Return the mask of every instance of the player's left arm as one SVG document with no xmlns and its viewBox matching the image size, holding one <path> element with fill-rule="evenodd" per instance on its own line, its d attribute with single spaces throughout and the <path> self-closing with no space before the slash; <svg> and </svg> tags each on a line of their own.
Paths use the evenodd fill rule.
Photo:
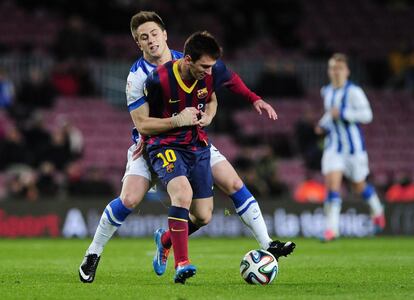
<svg viewBox="0 0 414 300">
<path fill-rule="evenodd" d="M 215 77 L 215 83 L 216 87 L 223 86 L 227 88 L 231 91 L 240 96 L 244 99 L 253 104 L 254 108 L 261 116 L 262 110 L 266 111 L 270 119 L 277 120 L 277 114 L 274 108 L 270 104 L 266 102 L 259 96 L 250 90 L 242 80 L 238 74 L 228 69 L 222 60 L 218 60 L 213 68 L 213 72 Z"/>
<path fill-rule="evenodd" d="M 349 90 L 348 100 L 348 104 L 344 107 L 340 107 L 339 113 L 340 119 L 350 122 L 356 122 L 364 124 L 368 124 L 372 121 L 373 117 L 372 111 L 368 100 L 365 94 L 361 88 L 356 87 Z"/>
<path fill-rule="evenodd" d="M 201 111 L 200 110 L 201 117 L 199 121 L 199 125 L 202 127 L 205 127 L 209 125 L 212 121 L 216 114 L 217 110 L 218 103 L 217 98 L 215 93 L 213 93 L 210 100 L 206 105 L 206 107 L 205 112 Z"/>
</svg>

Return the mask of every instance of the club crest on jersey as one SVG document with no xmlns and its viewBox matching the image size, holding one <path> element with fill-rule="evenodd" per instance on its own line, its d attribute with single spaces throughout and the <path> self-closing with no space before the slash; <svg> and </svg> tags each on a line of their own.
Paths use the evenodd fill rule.
<svg viewBox="0 0 414 300">
<path fill-rule="evenodd" d="M 169 163 L 166 167 L 167 174 L 168 173 L 169 173 L 173 172 L 174 168 L 175 167 L 173 163 Z"/>
<path fill-rule="evenodd" d="M 198 90 L 197 91 L 197 98 L 200 99 L 204 98 L 208 95 L 208 91 L 206 87 L 203 88 Z"/>
</svg>

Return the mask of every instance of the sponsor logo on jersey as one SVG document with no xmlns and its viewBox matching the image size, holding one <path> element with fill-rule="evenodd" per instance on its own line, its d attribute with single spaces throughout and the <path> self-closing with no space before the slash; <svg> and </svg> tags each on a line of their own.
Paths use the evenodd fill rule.
<svg viewBox="0 0 414 300">
<path fill-rule="evenodd" d="M 208 93 L 208 91 L 206 87 L 203 88 L 199 90 L 197 90 L 197 98 L 200 99 L 207 97 Z"/>
<path fill-rule="evenodd" d="M 170 98 L 168 102 L 172 104 L 175 103 L 177 103 L 181 101 L 180 99 L 175 100 L 171 99 Z"/>
</svg>

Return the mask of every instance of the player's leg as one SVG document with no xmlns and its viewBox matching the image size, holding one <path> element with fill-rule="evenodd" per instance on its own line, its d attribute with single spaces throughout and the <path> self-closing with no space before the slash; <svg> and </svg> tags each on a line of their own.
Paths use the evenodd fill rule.
<svg viewBox="0 0 414 300">
<path fill-rule="evenodd" d="M 326 226 L 323 234 L 322 241 L 328 241 L 333 240 L 339 236 L 339 225 L 340 213 L 342 205 L 342 201 L 340 193 L 343 175 L 345 168 L 345 160 L 343 155 L 333 151 L 324 151 L 322 159 L 322 172 L 325 177 L 325 183 L 327 190 L 327 196 L 324 203 L 324 210 L 326 222 Z"/>
<path fill-rule="evenodd" d="M 172 149 L 165 148 L 157 148 L 149 152 L 151 163 L 160 180 L 165 184 L 171 200 L 171 206 L 168 213 L 168 224 L 171 242 L 174 253 L 176 274 L 173 280 L 177 283 L 185 283 L 186 279 L 195 275 L 196 268 L 190 264 L 188 252 L 188 229 L 189 209 L 191 205 L 193 194 L 193 189 L 187 177 L 191 175 L 189 170 L 195 162 L 195 157 L 194 153 Z M 156 247 L 157 247 L 153 262 L 154 269 L 157 274 L 161 275 L 165 272 L 166 260 L 168 256 L 168 250 L 162 244 L 161 239 L 162 233 L 157 229 L 155 236 Z"/>
<path fill-rule="evenodd" d="M 366 178 L 369 173 L 368 161 L 368 157 L 366 153 L 363 153 L 352 158 L 349 163 L 352 167 L 352 172 L 350 172 L 349 176 L 353 183 L 352 185 L 353 189 L 357 194 L 361 195 L 362 199 L 369 205 L 372 221 L 375 227 L 375 231 L 378 232 L 382 231 L 385 227 L 385 219 L 383 206 L 375 190 L 374 186 L 366 182 Z"/>
<path fill-rule="evenodd" d="M 327 197 L 324 203 L 324 211 L 326 219 L 326 227 L 324 232 L 323 241 L 329 241 L 334 239 L 339 236 L 339 222 L 342 203 L 340 192 L 341 185 L 343 176 L 342 171 L 332 171 L 325 176 L 325 181 L 328 192 Z"/>
<path fill-rule="evenodd" d="M 141 201 L 148 190 L 150 185 L 150 173 L 147 165 L 145 159 L 141 157 L 136 160 L 132 160 L 132 154 L 134 145 L 128 151 L 128 161 L 125 174 L 123 179 L 123 183 L 121 193 L 119 197 L 111 201 L 106 207 L 101 217 L 93 239 L 87 250 L 79 270 L 80 281 L 88 283 L 93 282 L 99 261 L 104 248 L 118 228 L 122 225 L 126 218 Z"/>
<path fill-rule="evenodd" d="M 188 227 L 189 209 L 192 201 L 192 188 L 186 176 L 179 176 L 170 180 L 167 186 L 167 191 L 171 199 L 172 206 L 170 207 L 168 217 L 168 224 L 172 247 L 174 251 L 175 266 L 176 272 L 174 279 L 175 282 L 184 284 L 187 279 L 195 274 L 196 270 L 195 266 L 191 265 L 190 263 L 188 251 L 188 235 L 189 225 Z"/>
<path fill-rule="evenodd" d="M 208 198 L 198 199 L 193 199 L 191 204 L 190 211 L 187 224 L 188 224 L 188 235 L 190 235 L 198 230 L 203 226 L 207 225 L 210 221 L 212 216 L 213 206 L 213 198 L 212 197 Z M 158 229 L 154 234 L 154 237 L 157 248 L 157 250 L 153 260 L 153 267 L 156 274 L 160 276 L 164 274 L 166 270 L 169 253 L 172 245 L 171 234 L 171 230 Z"/>
<path fill-rule="evenodd" d="M 132 212 L 133 208 L 141 202 L 149 188 L 149 183 L 148 179 L 141 176 L 128 176 L 124 181 L 120 197 L 113 200 L 107 205 L 101 217 L 93 239 L 87 250 L 84 258 L 79 269 L 80 280 L 83 282 L 89 283 L 93 282 L 98 264 L 102 253 L 105 246 L 117 230 L 123 223 L 129 214 Z"/>
<path fill-rule="evenodd" d="M 278 258 L 281 256 L 285 256 L 291 253 L 295 247 L 294 242 L 288 242 L 272 241 L 268 233 L 267 227 L 263 218 L 259 204 L 244 184 L 233 167 L 217 149 L 212 146 L 211 157 L 211 163 L 213 177 L 215 184 L 227 195 L 232 199 L 237 213 L 242 221 L 251 231 L 262 249 L 269 251 Z"/>
<path fill-rule="evenodd" d="M 381 232 L 385 228 L 386 224 L 383 205 L 382 205 L 373 185 L 369 184 L 364 181 L 361 182 L 353 183 L 353 187 L 356 193 L 360 194 L 363 199 L 368 205 L 370 209 L 371 216 L 375 231 L 377 233 Z"/>
</svg>

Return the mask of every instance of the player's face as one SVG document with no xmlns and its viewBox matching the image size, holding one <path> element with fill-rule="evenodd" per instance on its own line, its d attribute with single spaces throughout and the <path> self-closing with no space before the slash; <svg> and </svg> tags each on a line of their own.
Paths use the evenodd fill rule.
<svg viewBox="0 0 414 300">
<path fill-rule="evenodd" d="M 198 80 L 202 80 L 207 74 L 210 75 L 212 74 L 212 68 L 215 64 L 218 61 L 206 55 L 202 55 L 197 61 L 190 61 L 189 65 L 189 69 L 191 74 L 194 78 Z"/>
<path fill-rule="evenodd" d="M 137 43 L 139 47 L 144 53 L 144 57 L 147 59 L 156 59 L 160 58 L 166 49 L 168 48 L 166 43 L 167 39 L 167 35 L 166 31 L 161 29 L 157 23 L 153 22 L 146 22 L 138 27 L 136 37 L 137 35 Z"/>
<path fill-rule="evenodd" d="M 348 67 L 346 63 L 345 62 L 332 59 L 330 59 L 328 63 L 328 75 L 332 84 L 337 87 L 340 87 L 344 85 L 349 76 L 350 72 Z"/>
</svg>

